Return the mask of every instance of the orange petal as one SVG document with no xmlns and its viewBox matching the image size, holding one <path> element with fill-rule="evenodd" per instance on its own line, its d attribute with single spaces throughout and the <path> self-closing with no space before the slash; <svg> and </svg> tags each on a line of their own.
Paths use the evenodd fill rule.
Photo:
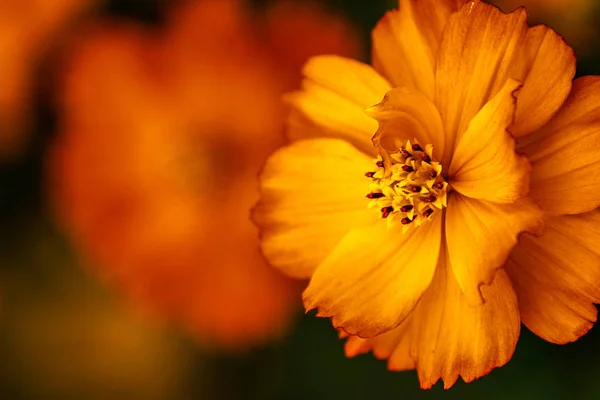
<svg viewBox="0 0 600 400">
<path fill-rule="evenodd" d="M 309 278 L 317 266 L 351 228 L 373 221 L 377 213 L 367 209 L 368 201 L 365 197 L 369 192 L 370 179 L 364 177 L 365 173 L 376 168 L 373 161 L 346 142 L 336 139 L 315 139 L 296 142 L 278 151 L 269 158 L 261 176 L 261 200 L 253 211 L 253 219 L 261 230 L 261 247 L 269 262 L 289 275 L 300 278 Z"/>
<path fill-rule="evenodd" d="M 489 373 L 492 369 L 503 365 L 509 361 L 514 351 L 520 331 L 520 320 L 516 296 L 504 269 L 499 270 L 493 283 L 481 289 L 485 303 L 477 307 L 470 306 L 453 275 L 450 268 L 441 264 L 429 289 L 423 297 L 415 314 L 415 343 L 417 358 L 417 368 L 422 389 L 429 389 L 441 378 L 446 389 L 450 388 L 460 375 L 465 382 L 470 382 Z"/>
<path fill-rule="evenodd" d="M 577 79 L 574 83 L 572 92 L 562 108 L 543 129 L 526 138 L 527 143 L 520 148 L 528 155 L 533 167 L 531 178 L 531 197 L 547 212 L 553 214 L 576 214 L 592 210 L 600 206 L 600 133 L 600 77 L 590 76 Z"/>
<path fill-rule="evenodd" d="M 417 368 L 411 351 L 413 340 L 412 331 L 412 313 L 400 326 L 390 331 L 372 338 L 364 339 L 357 336 L 349 336 L 345 346 L 345 353 L 347 357 L 352 357 L 372 350 L 373 354 L 376 358 L 388 360 L 388 369 L 395 371 L 411 370 Z"/>
<path fill-rule="evenodd" d="M 587 332 L 596 320 L 597 311 L 593 303 L 600 303 L 600 239 L 600 213 L 596 211 L 580 215 L 555 217 L 547 220 L 547 228 L 542 236 L 537 238 L 525 234 L 513 251 L 507 269 L 515 286 L 518 297 L 522 320 L 528 328 L 541 337 L 551 342 L 562 344 L 574 341 Z"/>
<path fill-rule="evenodd" d="M 510 14 L 506 15 L 494 6 L 480 1 L 474 1 L 465 5 L 449 19 L 440 48 L 436 74 L 436 95 L 435 100 L 445 125 L 447 140 L 446 152 L 452 154 L 453 149 L 470 122 L 484 105 L 502 88 L 509 77 L 510 65 L 519 54 L 527 29 L 525 9 L 520 9 Z"/>
<path fill-rule="evenodd" d="M 440 160 L 444 150 L 444 139 L 442 122 L 438 111 L 433 103 L 419 91 L 405 87 L 398 87 L 388 92 L 381 103 L 366 110 L 367 114 L 376 119 L 379 124 L 379 128 L 373 138 L 373 144 L 387 152 L 397 152 L 406 141 L 416 139 L 423 145 L 433 144 L 433 157 Z"/>
<path fill-rule="evenodd" d="M 446 217 L 446 235 L 449 257 L 451 261 L 453 271 L 458 283 L 471 304 L 480 304 L 484 301 L 479 289 L 484 284 L 488 284 L 493 281 L 496 270 L 505 263 L 513 247 L 517 242 L 518 233 L 528 230 L 538 232 L 543 226 L 542 214 L 538 207 L 528 200 L 524 200 L 508 205 L 503 205 L 466 198 L 460 195 L 450 196 Z"/>
<path fill-rule="evenodd" d="M 384 17 L 377 25 L 373 31 L 373 65 L 396 86 L 403 86 L 418 90 L 432 100 L 434 92 L 434 82 L 435 62 L 443 30 L 450 15 L 468 0 L 422 0 L 418 1 L 408 0 L 400 0 L 400 9 L 389 12 Z"/>
<path fill-rule="evenodd" d="M 429 285 L 433 276 L 437 262 L 441 239 L 441 217 L 437 217 L 417 228 L 402 233 L 403 225 L 397 224 L 389 228 L 381 218 L 369 226 L 352 230 L 337 246 L 316 270 L 303 297 L 306 310 L 319 308 L 319 316 L 332 317 L 334 326 L 341 328 L 350 334 L 366 337 L 373 337 L 394 328 L 404 321 L 419 300 L 423 292 Z"/>
<path fill-rule="evenodd" d="M 296 139 L 305 136 L 302 132 L 303 127 L 309 121 L 321 127 L 321 137 L 331 137 L 342 138 L 348 141 L 364 152 L 375 154 L 371 139 L 377 129 L 377 123 L 364 113 L 364 109 L 381 102 L 386 92 L 391 89 L 390 84 L 370 66 L 357 61 L 337 56 L 317 56 L 309 60 L 304 69 L 306 78 L 303 82 L 303 90 L 291 94 L 288 98 L 292 105 L 305 117 L 304 124 L 291 124 L 291 128 L 295 131 L 288 134 Z M 296 118 L 295 122 L 304 121 Z"/>
<path fill-rule="evenodd" d="M 366 339 L 355 337 L 349 337 L 345 348 L 347 356 L 353 356 L 372 350 L 377 358 L 388 358 L 388 369 L 397 371 L 417 368 L 422 388 L 429 389 L 441 378 L 444 382 L 445 389 L 451 387 L 461 375 L 467 383 L 488 373 L 494 368 L 504 365 L 511 357 L 518 339 L 520 327 L 519 311 L 515 294 L 505 271 L 499 270 L 493 283 L 483 288 L 484 304 L 477 307 L 470 306 L 451 271 L 444 254 L 440 254 L 440 261 L 432 283 L 409 318 L 397 328 L 374 338 Z"/>
<path fill-rule="evenodd" d="M 541 128 L 559 109 L 569 94 L 575 73 L 576 61 L 573 51 L 566 43 L 562 37 L 549 27 L 540 25 L 528 30 L 521 53 L 513 68 L 515 72 L 513 77 L 523 82 L 523 87 L 518 98 L 515 122 L 511 129 L 511 133 L 517 137 L 529 134 Z"/>
<path fill-rule="evenodd" d="M 526 158 L 515 153 L 515 143 L 514 139 L 507 129 L 513 122 L 517 99 L 515 93 L 521 86 L 519 82 L 509 79 L 501 91 L 492 98 L 471 121 L 467 130 L 461 138 L 456 148 L 449 171 L 450 180 L 452 187 L 465 196 L 497 203 L 512 203 L 525 195 L 529 188 L 529 175 L 531 168 Z"/>
</svg>

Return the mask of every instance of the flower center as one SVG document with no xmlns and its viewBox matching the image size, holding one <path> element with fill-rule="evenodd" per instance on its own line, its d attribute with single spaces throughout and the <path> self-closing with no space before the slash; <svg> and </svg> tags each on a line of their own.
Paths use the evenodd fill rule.
<svg viewBox="0 0 600 400">
<path fill-rule="evenodd" d="M 399 152 L 391 154 L 388 162 L 392 165 L 385 165 L 381 157 L 375 160 L 376 169 L 364 175 L 372 180 L 371 191 L 366 197 L 371 200 L 368 205 L 369 208 L 376 208 L 380 210 L 382 218 L 387 219 L 389 227 L 398 221 L 404 225 L 403 232 L 407 231 L 411 226 L 419 226 L 425 221 L 430 220 L 436 212 L 447 206 L 447 198 L 448 184 L 442 176 L 442 165 L 432 159 L 432 145 L 426 145 L 424 149 L 415 139 L 412 144 L 409 139 Z"/>
</svg>

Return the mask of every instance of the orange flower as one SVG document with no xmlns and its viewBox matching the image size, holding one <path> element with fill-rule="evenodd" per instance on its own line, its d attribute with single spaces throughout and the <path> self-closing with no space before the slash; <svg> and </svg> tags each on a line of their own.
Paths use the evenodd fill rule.
<svg viewBox="0 0 600 400">
<path fill-rule="evenodd" d="M 306 63 L 304 89 L 289 96 L 293 109 L 289 125 L 291 137 L 303 138 L 271 155 L 261 175 L 262 196 L 252 215 L 261 229 L 263 251 L 271 263 L 292 277 L 312 278 L 303 296 L 306 309 L 318 308 L 318 316 L 331 317 L 334 325 L 350 335 L 345 348 L 349 357 L 372 349 L 376 357 L 388 359 L 391 370 L 417 369 L 422 388 L 431 388 L 441 377 L 447 389 L 461 376 L 468 383 L 510 360 L 518 339 L 521 321 L 539 336 L 556 343 L 572 342 L 587 331 L 596 317 L 595 301 L 600 303 L 600 231 L 596 226 L 600 216 L 594 209 L 600 205 L 600 77 L 586 77 L 573 81 L 576 60 L 570 47 L 548 26 L 528 27 L 524 8 L 505 15 L 494 6 L 478 0 L 400 0 L 400 10 L 388 13 L 373 30 L 373 67 L 336 56 L 318 56 Z"/>
<path fill-rule="evenodd" d="M 248 219 L 249 209 L 258 197 L 255 179 L 267 155 L 282 144 L 281 129 L 284 111 L 279 99 L 283 91 L 299 84 L 294 64 L 283 63 L 263 41 L 281 33 L 288 19 L 297 15 L 278 14 L 280 20 L 267 26 L 233 1 L 190 2 L 173 12 L 167 25 L 156 35 L 133 26 L 115 24 L 96 27 L 79 39 L 64 66 L 62 94 L 61 130 L 49 166 L 52 171 L 52 194 L 63 221 L 77 243 L 133 297 L 156 313 L 177 320 L 203 339 L 228 348 L 254 344 L 280 333 L 297 307 L 297 284 L 267 266 L 258 249 L 257 230 Z M 332 46 L 313 45 L 321 51 L 357 54 L 349 26 L 335 19 L 332 25 L 323 29 L 322 34 L 334 38 Z M 314 10 L 304 15 L 307 22 L 324 18 Z M 301 24 L 293 35 L 301 35 L 305 25 Z M 288 48 L 291 59 L 296 49 Z"/>
<path fill-rule="evenodd" d="M 0 153 L 7 155 L 15 152 L 25 139 L 24 134 L 31 106 L 30 99 L 33 88 L 33 76 L 42 58 L 47 55 L 48 45 L 58 35 L 60 30 L 75 16 L 92 3 L 92 0 L 1 0 L 0 5 L 0 71 Z"/>
</svg>

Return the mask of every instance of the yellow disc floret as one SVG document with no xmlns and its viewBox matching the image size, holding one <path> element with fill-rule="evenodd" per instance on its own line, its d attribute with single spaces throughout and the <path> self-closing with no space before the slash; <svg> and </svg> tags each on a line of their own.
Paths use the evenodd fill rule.
<svg viewBox="0 0 600 400">
<path fill-rule="evenodd" d="M 432 159 L 433 145 L 426 145 L 424 149 L 415 139 L 412 143 L 409 139 L 399 152 L 391 154 L 388 162 L 392 165 L 386 165 L 381 157 L 375 160 L 376 168 L 373 172 L 367 172 L 365 176 L 372 179 L 371 191 L 366 197 L 372 200 L 368 203 L 369 208 L 378 208 L 381 213 L 381 217 L 387 219 L 389 226 L 398 221 L 404 225 L 403 232 L 407 231 L 411 226 L 419 226 L 425 221 L 430 220 L 437 211 L 447 206 L 447 198 L 448 184 L 442 176 L 442 165 Z"/>
</svg>

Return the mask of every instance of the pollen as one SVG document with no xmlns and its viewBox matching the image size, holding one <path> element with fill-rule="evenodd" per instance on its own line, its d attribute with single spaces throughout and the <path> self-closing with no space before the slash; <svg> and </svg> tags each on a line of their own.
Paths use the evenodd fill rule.
<svg viewBox="0 0 600 400">
<path fill-rule="evenodd" d="M 370 191 L 366 196 L 369 200 L 368 207 L 377 210 L 383 219 L 387 220 L 388 226 L 398 223 L 403 224 L 403 233 L 432 219 L 435 214 L 447 206 L 447 199 L 448 185 L 442 174 L 442 165 L 433 159 L 432 155 L 433 145 L 427 145 L 423 147 L 415 140 L 409 140 L 396 153 L 392 153 L 386 162 L 380 157 L 374 161 L 374 169 L 364 175 L 371 180 Z"/>
</svg>

